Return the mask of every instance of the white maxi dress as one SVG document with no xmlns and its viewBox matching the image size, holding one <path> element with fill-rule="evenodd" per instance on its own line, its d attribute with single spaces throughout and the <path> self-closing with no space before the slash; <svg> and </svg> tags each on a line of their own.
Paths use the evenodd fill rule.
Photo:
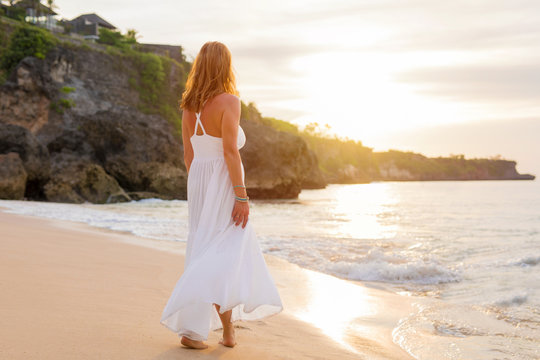
<svg viewBox="0 0 540 360">
<path fill-rule="evenodd" d="M 222 138 L 207 135 L 198 112 L 194 134 L 190 137 L 194 153 L 187 181 L 187 192 L 189 224 L 184 271 L 177 282 L 163 311 L 160 323 L 181 336 L 200 341 L 207 340 L 209 331 L 222 328 L 218 314 L 213 304 L 219 304 L 221 314 L 232 309 L 231 321 L 242 320 L 256 320 L 278 313 L 284 309 L 275 284 L 268 270 L 250 220 L 243 229 L 240 223 L 237 227 L 231 218 L 235 200 L 233 187 L 224 158 Z M 244 146 L 246 139 L 243 129 L 239 126 L 237 143 L 239 149 Z M 203 135 L 197 135 L 197 126 L 201 127 Z M 242 164 L 242 179 L 245 174 Z"/>
</svg>

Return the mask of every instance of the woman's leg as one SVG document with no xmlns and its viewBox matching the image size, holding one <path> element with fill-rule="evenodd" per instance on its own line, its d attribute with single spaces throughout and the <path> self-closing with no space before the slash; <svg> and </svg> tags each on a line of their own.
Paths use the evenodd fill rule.
<svg viewBox="0 0 540 360">
<path fill-rule="evenodd" d="M 217 310 L 223 326 L 223 339 L 219 343 L 225 346 L 229 347 L 233 347 L 236 345 L 234 327 L 231 321 L 232 310 L 227 311 L 222 314 L 220 312 L 220 305 L 214 304 Z"/>
</svg>

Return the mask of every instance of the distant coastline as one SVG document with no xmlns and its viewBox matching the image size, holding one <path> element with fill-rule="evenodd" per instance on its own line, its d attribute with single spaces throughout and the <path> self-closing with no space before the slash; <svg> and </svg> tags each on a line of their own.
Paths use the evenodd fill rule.
<svg viewBox="0 0 540 360">
<path fill-rule="evenodd" d="M 480 158 L 466 159 L 464 155 L 455 155 L 447 157 L 427 157 L 419 153 L 390 150 L 382 152 L 375 152 L 370 148 L 365 146 L 359 141 L 328 135 L 315 123 L 309 125 L 303 130 L 288 122 L 274 118 L 264 117 L 258 112 L 254 104 L 250 104 L 245 112 L 250 115 L 253 120 L 261 122 L 283 132 L 294 134 L 303 138 L 317 157 L 319 167 L 323 175 L 324 181 L 328 183 L 365 183 L 373 181 L 414 181 L 509 180 L 534 180 L 536 176 L 529 174 L 521 174 L 516 171 L 516 161 L 499 158 Z M 305 187 L 317 188 L 317 181 L 312 177 L 306 179 Z"/>
</svg>

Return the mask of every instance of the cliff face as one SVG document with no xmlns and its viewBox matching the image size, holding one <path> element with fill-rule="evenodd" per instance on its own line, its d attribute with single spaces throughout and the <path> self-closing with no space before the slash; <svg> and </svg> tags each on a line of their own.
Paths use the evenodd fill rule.
<svg viewBox="0 0 540 360">
<path fill-rule="evenodd" d="M 0 172 L 0 198 L 21 198 L 21 187 L 27 199 L 67 202 L 90 202 L 101 203 L 153 197 L 168 199 L 186 199 L 186 173 L 178 121 L 180 116 L 175 103 L 182 91 L 187 68 L 177 62 L 150 54 L 125 56 L 109 49 L 96 50 L 96 46 L 75 46 L 64 43 L 51 49 L 43 60 L 32 57 L 25 57 L 10 74 L 7 82 L 0 87 L 0 156 L 0 160 L 7 170 Z M 248 141 L 242 152 L 249 195 L 253 198 L 285 198 L 298 196 L 305 173 L 313 169 L 313 160 L 304 141 L 297 137 L 279 133 L 273 129 L 244 118 L 242 122 Z M 163 95 L 171 98 L 168 103 L 163 101 Z M 148 46 L 144 51 L 150 51 L 156 46 Z M 17 195 L 5 196 L 6 191 Z"/>
<path fill-rule="evenodd" d="M 319 170 L 316 157 L 308 148 L 304 140 L 297 136 L 283 132 L 276 131 L 258 121 L 242 119 L 240 124 L 246 133 L 246 145 L 240 150 L 246 172 L 246 185 L 249 196 L 255 198 L 293 198 L 297 197 L 302 188 L 320 188 L 326 185 Z"/>
<path fill-rule="evenodd" d="M 58 47 L 49 52 L 45 60 L 27 57 L 18 65 L 6 84 L 0 88 L 0 120 L 3 127 L 0 144 L 3 153 L 10 151 L 18 152 L 24 160 L 25 154 L 17 148 L 29 148 L 39 155 L 40 163 L 36 167 L 42 172 L 28 179 L 25 196 L 32 199 L 66 202 L 105 202 L 131 199 L 128 193 L 148 192 L 148 196 L 158 196 L 168 198 L 185 198 L 185 169 L 182 162 L 181 145 L 173 125 L 158 115 L 145 114 L 137 110 L 136 105 L 139 100 L 139 93 L 130 87 L 128 74 L 117 70 L 115 56 L 86 49 L 73 49 Z"/>
</svg>

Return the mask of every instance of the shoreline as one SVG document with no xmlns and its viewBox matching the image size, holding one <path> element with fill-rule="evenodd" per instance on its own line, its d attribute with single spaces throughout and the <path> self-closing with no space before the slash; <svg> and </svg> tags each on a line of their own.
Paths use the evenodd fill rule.
<svg viewBox="0 0 540 360">
<path fill-rule="evenodd" d="M 362 283 L 344 280 L 303 268 L 270 255 L 264 256 L 282 298 L 285 308 L 282 313 L 260 321 L 236 323 L 239 346 L 229 350 L 217 344 L 221 333 L 211 331 L 206 350 L 196 352 L 182 348 L 176 335 L 159 324 L 161 312 L 183 268 L 185 243 L 143 238 L 129 233 L 94 227 L 84 223 L 8 213 L 8 208 L 0 207 L 2 283 L 5 289 L 0 308 L 4 319 L 0 337 L 7 343 L 0 348 L 3 357 L 14 359 L 76 358 L 83 354 L 89 358 L 170 359 L 184 355 L 194 359 L 233 358 L 245 359 L 260 358 L 309 359 L 315 357 L 330 359 L 412 359 L 410 355 L 392 341 L 392 331 L 400 319 L 413 310 L 413 299 Z"/>
</svg>

